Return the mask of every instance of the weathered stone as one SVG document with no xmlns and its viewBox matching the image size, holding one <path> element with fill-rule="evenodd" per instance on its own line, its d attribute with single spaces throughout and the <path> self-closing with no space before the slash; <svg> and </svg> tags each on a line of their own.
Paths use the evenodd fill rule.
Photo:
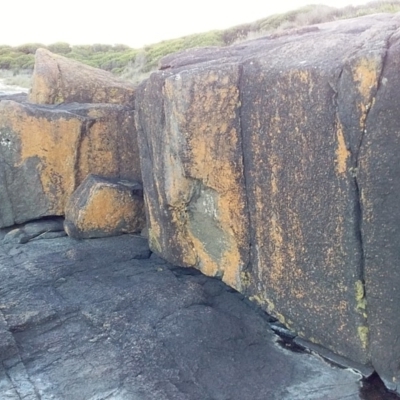
<svg viewBox="0 0 400 400">
<path fill-rule="evenodd" d="M 399 149 L 396 93 L 400 93 L 397 33 L 400 26 L 400 16 L 380 15 L 319 25 L 310 29 L 258 40 L 225 49 L 185 52 L 161 61 L 163 70 L 152 75 L 137 91 L 137 121 L 151 248 L 164 258 L 183 266 L 195 266 L 207 274 L 223 276 L 223 280 L 256 301 L 301 336 L 369 368 L 373 366 L 391 388 L 396 389 L 399 373 L 397 333 L 400 327 L 400 318 L 395 314 L 399 283 L 397 241 L 400 231 L 395 202 L 398 197 L 396 182 Z"/>
<path fill-rule="evenodd" d="M 267 317 L 220 281 L 205 277 L 196 270 L 178 268 L 153 255 L 150 259 L 137 260 L 149 250 L 146 239 L 129 235 L 115 237 L 78 241 L 68 238 L 30 242 L 23 246 L 0 245 L 0 398 L 6 400 L 33 400 L 46 399 L 69 400 L 108 399 L 129 400 L 201 400 L 230 399 L 234 400 L 359 399 L 359 377 L 351 372 L 331 367 L 320 359 L 307 354 L 289 352 L 276 344 L 278 338 L 270 331 Z M 13 248 L 20 252 L 11 256 Z M 7 336 L 10 343 L 4 343 Z M 3 351 L 8 348 L 16 351 Z"/>
<path fill-rule="evenodd" d="M 100 237 L 114 236 L 126 233 L 133 233 L 140 232 L 145 225 L 145 216 L 143 200 L 143 193 L 141 184 L 137 182 L 107 179 L 93 175 L 89 175 L 82 183 L 72 195 L 67 204 L 65 212 L 65 229 L 68 235 L 77 239 Z"/>
<path fill-rule="evenodd" d="M 63 215 L 66 201 L 77 187 L 89 173 L 100 174 L 104 176 L 132 180 L 141 180 L 136 133 L 133 121 L 133 110 L 124 106 L 107 104 L 95 105 L 40 106 L 29 104 L 21 104 L 11 101 L 0 101 L 0 228 L 51 215 Z"/>
<path fill-rule="evenodd" d="M 4 243 L 14 243 L 23 244 L 28 242 L 31 240 L 48 239 L 51 237 L 59 237 L 67 235 L 65 234 L 63 226 L 64 218 L 54 218 L 45 220 L 32 222 L 28 223 L 21 227 L 12 230 L 6 234 L 3 240 Z M 54 234 L 49 236 L 48 233 Z"/>
<path fill-rule="evenodd" d="M 398 29 L 388 42 L 388 50 L 385 58 L 383 70 L 377 80 L 378 86 L 364 113 L 364 129 L 357 154 L 358 165 L 357 178 L 360 194 L 360 214 L 362 233 L 362 241 L 364 254 L 365 290 L 363 299 L 368 315 L 368 333 L 372 362 L 375 368 L 389 389 L 400 391 L 400 343 L 399 339 L 400 325 L 399 305 L 400 301 L 400 254 L 399 250 L 400 236 L 400 212 L 399 208 L 400 188 L 400 164 L 399 160 L 400 148 L 400 117 L 399 113 L 400 101 L 400 37 Z"/>
<path fill-rule="evenodd" d="M 234 65 L 226 65 L 217 70 L 207 69 L 183 72 L 166 78 L 164 84 L 165 98 L 158 101 L 154 98 L 154 92 L 160 93 L 160 76 L 150 80 L 147 86 L 141 88 L 139 120 L 138 125 L 143 131 L 139 138 L 142 148 L 141 161 L 145 180 L 149 238 L 152 248 L 168 260 L 179 265 L 195 266 L 207 275 L 218 276 L 235 288 L 241 289 L 240 273 L 248 261 L 248 230 L 241 150 L 240 125 L 238 112 L 239 102 L 239 68 Z"/>
<path fill-rule="evenodd" d="M 53 53 L 45 49 L 37 49 L 35 59 L 35 64 L 32 83 L 32 88 L 29 95 L 29 101 L 38 104 L 53 104 L 77 102 L 80 103 L 110 103 L 119 104 L 132 103 L 134 100 L 134 93 L 135 89 L 134 85 L 117 77 L 106 71 L 89 66 Z"/>
<path fill-rule="evenodd" d="M 362 21 L 359 26 L 357 22 L 336 25 L 328 24 L 325 29 L 282 42 L 243 63 L 241 111 L 246 180 L 252 233 L 251 266 L 248 272 L 250 286 L 247 293 L 303 337 L 327 347 L 337 353 L 361 363 L 370 363 L 367 330 L 367 315 L 360 292 L 364 284 L 358 190 L 354 177 L 357 167 L 354 155 L 363 127 L 364 115 L 375 91 L 386 50 L 385 41 L 393 32 L 394 27 L 378 23 L 366 26 Z M 270 52 L 279 50 L 279 54 L 271 60 Z"/>
</svg>

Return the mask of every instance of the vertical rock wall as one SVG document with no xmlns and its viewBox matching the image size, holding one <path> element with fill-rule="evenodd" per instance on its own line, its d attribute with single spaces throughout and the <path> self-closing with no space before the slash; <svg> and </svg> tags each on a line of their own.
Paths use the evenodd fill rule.
<svg viewBox="0 0 400 400">
<path fill-rule="evenodd" d="M 242 142 L 240 132 L 239 101 L 239 69 L 237 65 L 228 65 L 218 70 L 210 69 L 167 76 L 163 85 L 164 99 L 158 100 L 159 114 L 144 113 L 154 106 L 154 99 L 149 95 L 152 91 L 142 92 L 138 128 L 143 130 L 139 137 L 140 145 L 143 150 L 142 164 L 147 188 L 146 194 L 150 241 L 153 248 L 171 261 L 180 265 L 195 266 L 208 275 L 223 277 L 224 281 L 239 290 L 242 286 L 240 274 L 248 262 L 248 235 L 249 230 L 243 172 Z M 159 79 L 155 77 L 149 84 L 157 90 Z M 143 134 L 144 129 L 152 135 Z"/>
<path fill-rule="evenodd" d="M 221 277 L 226 282 L 260 304 L 303 337 L 356 361 L 373 366 L 393 390 L 400 376 L 397 336 L 400 320 L 395 314 L 399 287 L 397 239 L 400 227 L 396 212 L 399 137 L 397 120 L 399 71 L 399 16 L 381 15 L 321 25 L 224 49 L 187 52 L 163 60 L 162 70 L 152 75 L 137 91 L 137 124 L 151 248 L 170 261 L 185 266 L 194 266 L 209 275 Z"/>
</svg>

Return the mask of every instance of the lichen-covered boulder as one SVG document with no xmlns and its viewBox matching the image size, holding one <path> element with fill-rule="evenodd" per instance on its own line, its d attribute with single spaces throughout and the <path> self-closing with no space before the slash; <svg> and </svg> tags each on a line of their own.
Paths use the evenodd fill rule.
<svg viewBox="0 0 400 400">
<path fill-rule="evenodd" d="M 400 324 L 396 306 L 400 300 L 399 252 L 400 224 L 396 205 L 400 192 L 398 170 L 400 149 L 398 130 L 400 123 L 396 109 L 399 97 L 400 15 L 377 15 L 315 26 L 222 49 L 199 49 L 168 57 L 161 62 L 161 70 L 153 75 L 138 88 L 136 100 L 138 134 L 151 249 L 173 263 L 195 267 L 210 275 L 217 276 L 255 301 L 304 338 L 360 363 L 374 367 L 390 389 L 396 390 L 400 375 L 400 344 L 397 340 Z"/>
<path fill-rule="evenodd" d="M 105 103 L 124 104 L 133 102 L 135 89 L 134 85 L 117 77 L 106 71 L 92 67 L 53 53 L 45 49 L 37 49 L 35 59 L 35 64 L 32 83 L 32 88 L 29 95 L 29 101 L 38 104 L 53 104 L 77 102 L 82 103 Z"/>
<path fill-rule="evenodd" d="M 0 101 L 0 228 L 51 215 L 63 215 L 66 202 L 72 193 L 89 173 L 100 174 L 104 176 L 132 180 L 141 180 L 139 157 L 132 109 L 121 105 L 104 104 L 55 106 L 39 106 L 26 103 L 22 104 L 12 101 Z"/>
<path fill-rule="evenodd" d="M 141 89 L 138 122 L 142 134 L 140 138 L 142 167 L 145 180 L 147 212 L 149 223 L 149 239 L 153 249 L 176 265 L 195 266 L 207 275 L 223 277 L 224 281 L 238 289 L 242 288 L 241 274 L 248 261 L 248 239 L 249 229 L 246 211 L 246 199 L 244 186 L 242 148 L 240 135 L 239 102 L 239 69 L 235 66 L 221 66 L 220 70 L 205 69 L 190 71 L 165 79 L 162 74 L 156 75 Z"/>
<path fill-rule="evenodd" d="M 140 183 L 132 181 L 108 179 L 94 175 L 89 175 L 71 196 L 66 207 L 64 227 L 68 235 L 78 239 L 115 236 L 125 233 L 132 233 L 139 232 L 145 227 L 145 217 L 142 187 Z"/>
</svg>

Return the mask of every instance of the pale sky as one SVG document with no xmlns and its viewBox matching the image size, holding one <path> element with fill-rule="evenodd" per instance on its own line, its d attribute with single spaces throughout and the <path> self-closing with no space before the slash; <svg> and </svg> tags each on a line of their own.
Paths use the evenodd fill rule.
<svg viewBox="0 0 400 400">
<path fill-rule="evenodd" d="M 203 0 L 193 1 L 171 0 L 69 0 L 65 1 L 49 0 L 1 0 L 0 37 L 0 44 L 17 45 L 36 42 L 46 44 L 62 41 L 72 44 L 92 44 L 96 43 L 113 44 L 125 44 L 135 48 L 172 38 L 215 29 L 222 29 L 263 18 L 269 15 L 285 12 L 311 3 L 324 4 L 336 7 L 341 7 L 351 4 L 356 5 L 368 3 L 367 0 L 278 0 L 271 1 L 264 0 Z"/>
</svg>

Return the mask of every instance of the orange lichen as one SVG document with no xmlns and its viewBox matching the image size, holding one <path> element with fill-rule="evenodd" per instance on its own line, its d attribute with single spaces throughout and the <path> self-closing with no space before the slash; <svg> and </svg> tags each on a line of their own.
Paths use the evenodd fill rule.
<svg viewBox="0 0 400 400">
<path fill-rule="evenodd" d="M 191 243 L 197 256 L 199 266 L 204 273 L 211 276 L 222 275 L 224 281 L 236 288 L 240 285 L 240 269 L 244 264 L 240 251 L 241 247 L 247 245 L 244 239 L 246 232 L 246 221 L 244 215 L 245 199 L 242 186 L 243 170 L 242 161 L 238 152 L 238 132 L 236 128 L 237 112 L 239 105 L 239 93 L 237 85 L 238 70 L 234 69 L 225 74 L 215 71 L 211 71 L 189 77 L 190 83 L 186 82 L 187 76 L 178 75 L 180 79 L 168 78 L 163 90 L 170 102 L 173 122 L 165 140 L 173 154 L 179 153 L 179 148 L 173 147 L 183 139 L 176 136 L 184 136 L 186 142 L 182 150 L 190 161 L 183 167 L 177 158 L 166 157 L 169 163 L 167 169 L 174 177 L 168 177 L 169 186 L 165 188 L 170 204 L 172 199 L 184 199 L 185 206 L 198 181 L 204 187 L 214 191 L 217 195 L 212 216 L 208 216 L 224 234 L 224 243 L 218 259 L 209 253 L 207 246 L 190 225 L 187 217 L 183 224 L 178 224 L 179 214 L 174 223 L 177 229 L 182 232 L 186 231 L 186 235 L 182 235 L 180 239 Z M 180 201 L 176 200 L 174 204 L 174 209 Z M 185 86 L 181 83 L 185 79 Z"/>
<path fill-rule="evenodd" d="M 117 191 L 115 188 L 106 186 L 101 188 L 94 186 L 91 190 L 88 199 L 88 204 L 80 210 L 81 217 L 79 227 L 83 230 L 93 230 L 98 229 L 106 232 L 115 229 L 121 221 L 125 220 L 127 224 L 126 231 L 133 232 L 140 228 L 143 223 L 143 205 L 141 199 L 132 197 L 129 191 Z"/>
<path fill-rule="evenodd" d="M 336 159 L 335 162 L 336 166 L 336 170 L 338 174 L 343 174 L 346 172 L 347 168 L 347 163 L 350 156 L 350 152 L 347 148 L 345 141 L 343 130 L 343 129 L 340 123 L 338 123 L 337 132 L 336 131 L 337 137 Z"/>
<path fill-rule="evenodd" d="M 360 97 L 360 103 L 358 103 L 358 107 L 360 114 L 360 127 L 364 129 L 368 110 L 370 109 L 374 100 L 373 97 L 373 93 L 377 89 L 380 72 L 382 67 L 380 59 L 372 58 L 369 59 L 365 58 L 361 58 L 352 69 L 352 73 L 355 86 L 359 93 Z"/>
<path fill-rule="evenodd" d="M 64 117 L 54 120 L 29 115 L 22 106 L 16 103 L 12 103 L 6 112 L 10 129 L 19 137 L 21 147 L 19 160 L 15 166 L 20 167 L 29 159 L 34 158 L 39 161 L 37 168 L 45 196 L 48 198 L 50 207 L 49 212 L 59 216 L 63 214 L 66 200 L 72 193 L 76 186 L 75 177 L 75 171 L 77 151 L 81 133 L 82 119 L 78 117 L 72 117 L 68 119 Z"/>
</svg>

